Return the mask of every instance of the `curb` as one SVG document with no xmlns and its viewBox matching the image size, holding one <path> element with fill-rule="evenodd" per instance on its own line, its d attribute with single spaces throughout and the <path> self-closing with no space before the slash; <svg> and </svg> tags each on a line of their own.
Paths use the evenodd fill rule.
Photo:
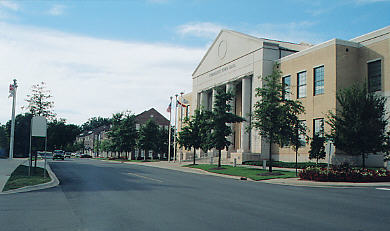
<svg viewBox="0 0 390 231">
<path fill-rule="evenodd" d="M 281 178 L 261 180 L 256 181 L 248 178 L 247 181 L 262 183 L 280 185 L 287 186 L 304 187 L 327 188 L 357 188 L 380 187 L 390 187 L 390 182 L 356 183 L 340 182 L 339 184 L 335 184 L 331 182 L 325 182 L 303 181 L 299 181 L 298 178 Z M 142 163 L 134 162 L 126 162 L 110 161 L 108 162 L 124 163 L 159 168 L 172 170 L 192 173 L 197 174 L 205 175 L 209 175 L 221 177 L 233 179 L 240 180 L 241 176 L 234 176 L 225 174 L 215 173 L 209 172 L 205 170 L 187 167 L 180 166 L 172 168 L 172 167 L 159 166 L 155 165 L 150 165 Z M 193 171 L 187 171 L 191 169 Z"/>
<path fill-rule="evenodd" d="M 26 186 L 21 188 L 10 190 L 4 192 L 0 192 L 0 195 L 11 194 L 17 193 L 34 191 L 39 190 L 50 188 L 58 186 L 60 182 L 52 170 L 49 164 L 47 164 L 47 171 L 51 179 L 51 181 L 46 183 L 30 186 Z"/>
<path fill-rule="evenodd" d="M 173 167 L 175 168 L 169 167 L 153 165 L 149 165 L 141 162 L 123 162 L 108 160 L 103 160 L 101 161 L 105 161 L 113 163 L 113 162 L 118 163 L 131 164 L 143 166 L 150 167 L 165 169 L 183 172 L 197 174 L 204 175 L 208 175 L 221 177 L 233 179 L 240 180 L 241 176 L 236 176 L 224 174 L 215 173 L 206 171 L 202 169 L 199 169 L 181 166 Z M 248 179 L 248 181 L 252 181 L 254 180 Z"/>
</svg>

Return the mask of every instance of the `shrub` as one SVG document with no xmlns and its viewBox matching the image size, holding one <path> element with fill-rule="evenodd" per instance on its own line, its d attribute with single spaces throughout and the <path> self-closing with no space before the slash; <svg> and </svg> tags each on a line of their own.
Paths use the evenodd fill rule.
<svg viewBox="0 0 390 231">
<path fill-rule="evenodd" d="M 299 176 L 301 179 L 318 181 L 339 182 L 386 182 L 390 181 L 390 171 L 383 169 L 373 169 L 351 168 L 348 166 L 342 165 L 344 166 L 340 166 L 334 167 L 329 169 L 329 172 L 326 168 L 314 167 L 309 167 L 299 172 Z"/>
</svg>

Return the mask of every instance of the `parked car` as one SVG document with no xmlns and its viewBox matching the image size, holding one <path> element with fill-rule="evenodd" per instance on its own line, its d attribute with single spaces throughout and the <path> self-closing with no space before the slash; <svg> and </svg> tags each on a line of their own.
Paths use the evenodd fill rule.
<svg viewBox="0 0 390 231">
<path fill-rule="evenodd" d="M 62 159 L 63 161 L 65 157 L 64 156 L 65 152 L 62 150 L 54 150 L 53 155 L 53 160 L 58 159 Z"/>
<path fill-rule="evenodd" d="M 83 154 L 79 157 L 82 158 L 92 158 L 92 156 L 88 154 Z"/>
<path fill-rule="evenodd" d="M 64 158 L 71 158 L 71 152 L 65 152 Z"/>
</svg>

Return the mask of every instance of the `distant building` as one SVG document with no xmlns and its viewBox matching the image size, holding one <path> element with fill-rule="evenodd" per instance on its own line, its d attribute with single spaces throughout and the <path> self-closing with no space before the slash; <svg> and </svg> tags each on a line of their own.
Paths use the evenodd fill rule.
<svg viewBox="0 0 390 231">
<path fill-rule="evenodd" d="M 145 124 L 149 119 L 151 119 L 161 128 L 169 129 L 168 128 L 169 124 L 169 120 L 167 119 L 156 110 L 157 109 L 152 108 L 137 115 L 136 116 L 136 126 L 137 130 L 139 130 L 141 125 Z"/>
<path fill-rule="evenodd" d="M 135 121 L 136 119 L 136 129 L 139 130 L 147 121 L 151 119 L 152 120 L 161 128 L 159 129 L 164 129 L 168 130 L 169 128 L 169 120 L 167 119 L 155 109 L 153 108 L 152 108 L 148 110 L 141 113 L 137 115 L 136 116 Z M 136 149 L 133 154 L 132 152 L 131 158 L 136 158 L 140 159 L 145 158 L 145 152 L 146 151 L 142 150 Z M 158 153 L 153 154 L 155 158 L 159 158 L 162 153 L 156 154 Z M 146 156 L 150 156 L 149 154 Z"/>
<path fill-rule="evenodd" d="M 75 138 L 77 143 L 82 143 L 84 147 L 80 151 L 83 153 L 92 155 L 94 157 L 98 157 L 103 152 L 99 149 L 100 144 L 102 140 L 107 138 L 107 132 L 109 131 L 110 127 L 105 125 L 89 131 L 85 131 Z"/>
</svg>

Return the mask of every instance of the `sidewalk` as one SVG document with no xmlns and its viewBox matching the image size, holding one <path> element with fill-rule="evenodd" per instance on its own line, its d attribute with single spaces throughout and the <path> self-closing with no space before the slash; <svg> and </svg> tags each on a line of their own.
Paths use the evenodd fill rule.
<svg viewBox="0 0 390 231">
<path fill-rule="evenodd" d="M 257 182 L 263 183 L 284 185 L 295 186 L 318 187 L 333 187 L 338 188 L 361 187 L 390 187 L 390 182 L 384 182 L 362 183 L 338 182 L 322 182 L 302 180 L 298 178 L 280 178 L 278 179 L 273 179 L 258 181 Z M 141 165 L 146 166 L 155 167 L 174 170 L 178 171 L 194 173 L 207 175 L 211 175 L 228 178 L 236 179 L 240 179 L 241 177 L 208 172 L 203 170 L 194 168 L 184 167 L 182 166 L 192 164 L 192 162 L 183 162 L 179 163 L 178 161 L 174 162 L 161 161 L 159 162 L 122 162 L 124 163 Z M 293 171 L 295 172 L 295 169 L 283 168 L 273 167 L 274 170 Z M 263 169 L 261 166 L 255 166 L 239 165 L 237 166 L 244 167 Z M 112 162 L 118 162 L 117 160 Z"/>
<path fill-rule="evenodd" d="M 27 160 L 29 159 L 23 158 L 19 159 L 19 158 L 15 159 L 0 159 L 0 191 L 1 193 L 3 189 L 10 176 L 17 167 L 25 162 L 29 161 Z"/>
</svg>

